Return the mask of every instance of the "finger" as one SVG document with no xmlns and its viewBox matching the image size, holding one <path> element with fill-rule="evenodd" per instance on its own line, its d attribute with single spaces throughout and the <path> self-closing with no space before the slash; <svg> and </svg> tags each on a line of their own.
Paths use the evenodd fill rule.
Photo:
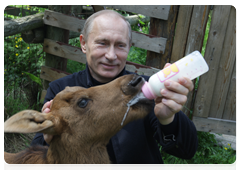
<svg viewBox="0 0 240 170">
<path fill-rule="evenodd" d="M 170 63 L 166 63 L 163 69 L 171 65 Z"/>
<path fill-rule="evenodd" d="M 189 91 L 192 91 L 194 87 L 194 86 L 193 82 L 188 78 L 186 77 L 183 77 L 179 78 L 179 83 L 187 88 L 188 88 Z"/>
<path fill-rule="evenodd" d="M 181 84 L 177 82 L 169 80 L 168 80 L 164 82 L 164 85 L 166 88 L 167 89 L 170 91 L 174 91 L 173 92 L 185 95 L 188 95 L 189 91 L 190 90 Z"/>
<path fill-rule="evenodd" d="M 47 107 L 46 109 L 41 112 L 44 113 L 49 113 L 50 111 L 49 107 L 48 109 Z"/>
<path fill-rule="evenodd" d="M 47 108 L 49 108 L 50 104 L 49 100 L 48 102 L 45 103 L 42 108 L 42 112 Z"/>
<path fill-rule="evenodd" d="M 162 89 L 161 92 L 162 96 L 166 99 L 172 100 L 181 105 L 184 105 L 185 104 L 187 100 L 187 96 L 182 94 L 176 93 L 172 91 L 170 91 L 167 89 Z"/>
<path fill-rule="evenodd" d="M 53 100 L 46 102 L 43 107 L 42 110 L 43 113 L 46 108 L 50 108 L 52 101 Z"/>
<path fill-rule="evenodd" d="M 50 143 L 53 137 L 53 135 L 45 134 L 43 134 L 44 138 L 44 139 L 48 145 Z"/>
<path fill-rule="evenodd" d="M 177 103 L 174 101 L 169 99 L 163 98 L 162 101 L 162 103 L 168 107 L 173 113 L 177 113 L 178 112 L 182 109 L 182 105 Z"/>
</svg>

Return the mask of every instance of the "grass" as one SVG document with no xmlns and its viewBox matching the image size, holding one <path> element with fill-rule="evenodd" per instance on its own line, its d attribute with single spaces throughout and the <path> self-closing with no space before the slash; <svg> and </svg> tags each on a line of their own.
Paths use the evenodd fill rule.
<svg viewBox="0 0 240 170">
<path fill-rule="evenodd" d="M 216 140 L 216 139 L 215 135 L 211 134 L 208 132 L 200 132 L 199 130 L 198 135 L 198 148 L 196 153 L 193 158 L 188 160 L 185 159 L 181 159 L 168 154 L 167 153 L 160 150 L 165 164 L 231 164 L 235 162 L 236 160 L 236 150 L 232 149 L 230 144 L 227 145 L 229 146 L 219 146 Z"/>
<path fill-rule="evenodd" d="M 5 133 L 4 136 L 4 151 L 7 152 L 12 153 L 16 153 L 24 149 L 29 146 L 32 140 L 35 135 L 36 134 L 30 133 L 32 134 L 21 134 L 13 133 L 9 134 Z"/>
<path fill-rule="evenodd" d="M 5 133 L 4 136 L 4 151 L 12 153 L 15 153 L 20 151 L 29 146 L 35 134 L 14 134 L 16 133 L 9 134 Z M 5 98 L 4 103 L 4 121 L 16 113 L 22 110 L 29 109 L 29 105 L 26 98 L 24 95 L 20 98 L 18 93 L 14 98 L 13 90 L 12 92 L 8 93 L 8 95 L 5 91 L 4 98 Z"/>
</svg>

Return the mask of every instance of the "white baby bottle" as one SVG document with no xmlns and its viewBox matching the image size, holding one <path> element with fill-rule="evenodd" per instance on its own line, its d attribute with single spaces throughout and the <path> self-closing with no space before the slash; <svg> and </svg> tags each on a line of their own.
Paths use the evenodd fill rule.
<svg viewBox="0 0 240 170">
<path fill-rule="evenodd" d="M 161 92 L 160 94 L 161 89 L 165 88 L 164 83 L 167 80 L 171 80 L 176 81 L 181 77 L 187 77 L 192 80 L 201 75 L 207 72 L 209 69 L 208 65 L 199 51 L 195 51 L 190 54 L 179 60 L 171 65 L 160 71 L 151 76 L 148 82 L 145 82 L 145 83 L 142 88 L 142 91 L 145 97 L 149 99 L 155 99 L 157 96 L 162 97 Z"/>
</svg>

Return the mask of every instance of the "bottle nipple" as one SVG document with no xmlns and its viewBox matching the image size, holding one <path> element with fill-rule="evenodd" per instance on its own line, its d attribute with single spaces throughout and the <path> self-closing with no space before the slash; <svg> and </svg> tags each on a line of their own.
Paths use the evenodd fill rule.
<svg viewBox="0 0 240 170">
<path fill-rule="evenodd" d="M 152 92 L 151 87 L 150 87 L 148 82 L 145 82 L 142 88 L 142 91 L 145 97 L 151 100 L 156 98 L 157 96 Z"/>
</svg>

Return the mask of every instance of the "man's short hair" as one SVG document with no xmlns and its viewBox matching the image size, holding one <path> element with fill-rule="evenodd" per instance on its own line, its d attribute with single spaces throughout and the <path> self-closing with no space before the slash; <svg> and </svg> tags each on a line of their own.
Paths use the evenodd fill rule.
<svg viewBox="0 0 240 170">
<path fill-rule="evenodd" d="M 82 31 L 83 37 L 84 35 L 84 39 L 87 43 L 88 39 L 89 32 L 90 32 L 92 28 L 92 24 L 95 18 L 101 15 L 108 14 L 113 14 L 120 17 L 121 18 L 125 21 L 128 27 L 129 45 L 131 45 L 132 41 L 132 35 L 131 26 L 127 20 L 120 14 L 112 10 L 102 10 L 100 11 L 99 11 L 91 15 L 86 21 L 84 25 L 84 27 Z"/>
</svg>

